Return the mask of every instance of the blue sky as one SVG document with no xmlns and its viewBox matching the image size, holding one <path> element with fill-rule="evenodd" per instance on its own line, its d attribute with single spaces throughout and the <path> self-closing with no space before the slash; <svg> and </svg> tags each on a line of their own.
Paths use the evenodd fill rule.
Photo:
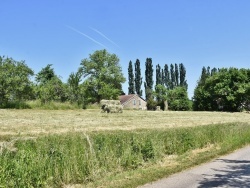
<svg viewBox="0 0 250 188">
<path fill-rule="evenodd" d="M 0 0 L 0 54 L 19 60 L 25 60 L 26 64 L 37 73 L 48 64 L 52 64 L 57 75 L 61 76 L 65 83 L 70 73 L 76 71 L 82 59 L 86 58 L 95 51 L 106 48 L 111 53 L 115 53 L 120 59 L 120 63 L 126 78 L 128 65 L 130 59 L 134 63 L 136 59 L 140 60 L 143 79 L 146 58 L 151 57 L 155 68 L 158 63 L 162 67 L 166 64 L 183 63 L 187 70 L 188 92 L 191 98 L 203 65 L 217 68 L 226 67 L 250 68 L 250 0 L 138 0 L 41 0 Z M 122 87 L 127 94 L 127 81 Z"/>
</svg>

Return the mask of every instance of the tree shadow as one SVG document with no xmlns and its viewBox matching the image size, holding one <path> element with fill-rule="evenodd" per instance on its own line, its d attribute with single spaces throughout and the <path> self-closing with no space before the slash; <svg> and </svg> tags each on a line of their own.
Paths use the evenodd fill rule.
<svg viewBox="0 0 250 188">
<path fill-rule="evenodd" d="M 248 160 L 233 160 L 223 159 L 219 159 L 215 161 L 220 161 L 228 164 L 226 168 L 226 169 L 221 170 L 217 169 L 211 169 L 216 173 L 213 175 L 203 174 L 204 178 L 199 184 L 198 188 L 220 187 L 232 187 L 249 188 L 250 186 L 250 161 Z"/>
</svg>

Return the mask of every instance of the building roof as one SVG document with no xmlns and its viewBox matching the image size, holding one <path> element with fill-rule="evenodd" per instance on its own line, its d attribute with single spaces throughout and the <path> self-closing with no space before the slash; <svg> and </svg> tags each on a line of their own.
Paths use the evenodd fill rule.
<svg viewBox="0 0 250 188">
<path fill-rule="evenodd" d="M 122 105 L 130 100 L 135 96 L 137 96 L 143 100 L 145 101 L 145 100 L 136 94 L 131 94 L 127 95 L 123 95 L 119 96 L 119 99 Z"/>
</svg>

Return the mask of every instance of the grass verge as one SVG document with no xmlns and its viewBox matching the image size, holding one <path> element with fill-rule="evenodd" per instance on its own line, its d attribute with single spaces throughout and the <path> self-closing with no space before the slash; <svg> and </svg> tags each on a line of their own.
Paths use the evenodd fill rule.
<svg viewBox="0 0 250 188">
<path fill-rule="evenodd" d="M 2 140 L 0 144 L 0 187 L 67 187 L 71 186 L 108 187 L 134 187 L 157 179 L 167 175 L 187 168 L 194 165 L 198 164 L 218 155 L 226 153 L 242 146 L 250 142 L 250 125 L 246 123 L 235 124 L 229 124 L 200 126 L 185 128 L 160 129 L 146 130 L 122 131 L 102 131 L 85 133 L 81 132 L 56 135 L 48 135 L 35 138 L 33 137 L 19 138 Z"/>
</svg>

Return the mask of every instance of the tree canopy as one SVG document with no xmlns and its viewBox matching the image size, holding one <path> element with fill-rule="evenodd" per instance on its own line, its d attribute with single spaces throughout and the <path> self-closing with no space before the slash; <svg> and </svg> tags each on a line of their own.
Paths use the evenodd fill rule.
<svg viewBox="0 0 250 188">
<path fill-rule="evenodd" d="M 17 61 L 13 60 L 15 59 L 2 57 L 0 55 L 0 105 L 3 105 L 9 102 L 14 101 L 19 101 L 31 98 L 32 94 L 32 82 L 30 81 L 30 77 L 34 75 L 34 72 L 26 65 L 24 61 Z"/>
<path fill-rule="evenodd" d="M 210 74 L 210 68 L 205 69 L 203 66 L 201 77 L 194 92 L 193 102 L 194 106 L 194 110 L 207 110 L 205 111 L 211 110 L 236 111 L 240 111 L 249 106 L 250 102 L 249 87 L 250 89 L 250 69 L 225 68 L 223 68 L 218 71 L 213 68 Z"/>
<path fill-rule="evenodd" d="M 82 59 L 80 69 L 85 80 L 84 81 L 85 88 L 88 88 L 88 93 L 91 93 L 91 96 L 85 96 L 93 102 L 100 102 L 101 99 L 117 99 L 122 92 L 122 85 L 126 80 L 122 73 L 121 65 L 120 67 L 119 62 L 119 58 L 115 54 L 111 54 L 104 50 L 98 50 L 91 54 L 90 53 L 89 58 Z"/>
</svg>

